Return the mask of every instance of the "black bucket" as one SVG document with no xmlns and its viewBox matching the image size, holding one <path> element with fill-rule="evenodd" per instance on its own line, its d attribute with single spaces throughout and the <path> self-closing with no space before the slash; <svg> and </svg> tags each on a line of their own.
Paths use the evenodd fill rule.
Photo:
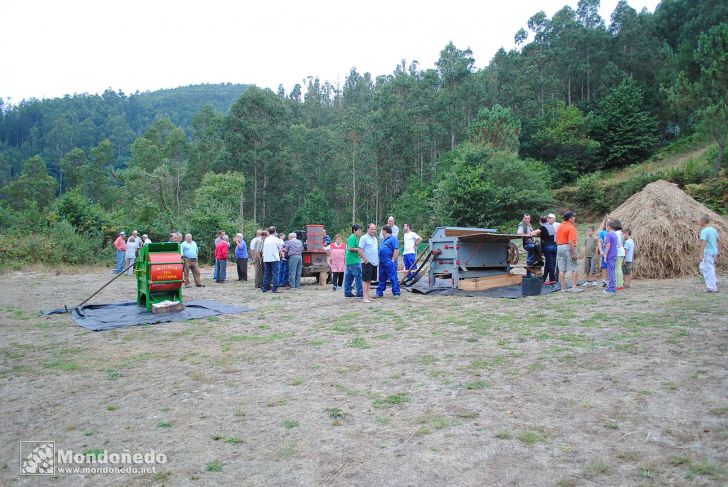
<svg viewBox="0 0 728 487">
<path fill-rule="evenodd" d="M 537 296 L 541 294 L 543 282 L 541 278 L 533 277 L 522 277 L 522 281 L 521 285 L 522 289 L 522 296 Z"/>
</svg>

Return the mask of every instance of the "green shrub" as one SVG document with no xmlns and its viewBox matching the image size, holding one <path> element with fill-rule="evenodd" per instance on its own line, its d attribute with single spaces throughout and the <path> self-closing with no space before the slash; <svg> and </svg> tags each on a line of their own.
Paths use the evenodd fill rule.
<svg viewBox="0 0 728 487">
<path fill-rule="evenodd" d="M 70 223 L 61 220 L 47 228 L 41 228 L 41 231 L 30 233 L 19 232 L 0 234 L 0 266 L 13 266 L 19 264 L 42 263 L 52 265 L 67 264 L 72 265 L 110 263 L 115 260 L 113 247 L 102 248 L 102 238 L 79 235 Z"/>
<path fill-rule="evenodd" d="M 601 172 L 596 172 L 579 177 L 576 183 L 576 190 L 574 196 L 574 201 L 581 207 L 599 214 L 604 213 L 608 208 L 605 201 L 605 192 L 602 180 L 603 176 Z"/>
<path fill-rule="evenodd" d="M 683 167 L 670 169 L 665 175 L 665 179 L 678 185 L 684 187 L 689 184 L 698 184 L 709 178 L 714 177 L 715 173 L 712 165 L 704 158 L 702 159 L 690 159 Z"/>
<path fill-rule="evenodd" d="M 685 189 L 687 193 L 698 201 L 715 211 L 724 214 L 728 214 L 728 178 L 724 169 L 717 177 L 707 179 L 699 184 L 688 184 Z"/>
</svg>

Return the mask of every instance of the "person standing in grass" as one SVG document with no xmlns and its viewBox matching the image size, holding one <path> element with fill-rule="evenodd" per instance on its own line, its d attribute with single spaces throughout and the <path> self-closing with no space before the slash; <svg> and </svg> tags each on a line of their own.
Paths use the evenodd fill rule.
<svg viewBox="0 0 728 487">
<path fill-rule="evenodd" d="M 598 234 L 598 252 L 600 259 L 600 265 L 602 281 L 602 287 L 606 288 L 607 284 L 608 275 L 606 258 L 605 249 L 606 241 L 606 237 L 608 233 L 607 227 L 608 221 L 608 217 L 604 218 L 601 228 Z"/>
<path fill-rule="evenodd" d="M 616 289 L 619 291 L 624 290 L 624 280 L 622 267 L 625 255 L 624 242 L 624 237 L 622 231 L 622 223 L 618 220 L 613 220 L 614 225 L 613 226 L 618 239 L 617 246 L 617 254 L 618 258 L 615 271 L 616 275 Z"/>
<path fill-rule="evenodd" d="M 398 241 L 392 234 L 392 229 L 389 225 L 385 225 L 382 230 L 385 239 L 381 243 L 378 251 L 379 265 L 378 286 L 375 294 L 372 298 L 382 298 L 387 286 L 388 280 L 391 284 L 392 292 L 395 299 L 399 298 L 400 294 L 397 271 L 397 262 L 399 254 L 399 245 Z"/>
<path fill-rule="evenodd" d="M 336 234 L 333 242 L 328 247 L 328 254 L 330 258 L 330 264 L 332 275 L 333 292 L 342 286 L 346 264 L 347 245 L 342 242 L 342 234 Z"/>
<path fill-rule="evenodd" d="M 279 267 L 281 250 L 283 246 L 283 241 L 276 236 L 276 230 L 274 226 L 270 226 L 267 236 L 263 241 L 263 251 L 262 249 L 264 270 L 263 275 L 262 292 L 267 292 L 271 289 L 273 293 L 279 293 L 278 288 L 278 284 Z"/>
<path fill-rule="evenodd" d="M 238 233 L 235 238 L 236 244 L 235 252 L 236 260 L 236 265 L 238 277 L 238 281 L 247 281 L 247 274 L 249 254 L 246 241 L 244 239 L 242 233 Z"/>
<path fill-rule="evenodd" d="M 557 249 L 555 238 L 556 231 L 550 223 L 548 216 L 541 216 L 539 220 L 540 222 L 540 227 L 532 232 L 534 236 L 539 236 L 542 250 L 545 261 L 545 265 L 543 275 L 543 280 L 545 285 L 552 285 L 556 283 L 556 272 L 555 267 L 556 263 Z"/>
<path fill-rule="evenodd" d="M 262 252 L 263 240 L 262 236 L 263 230 L 259 229 L 256 232 L 256 237 L 251 240 L 250 245 L 250 254 L 252 258 L 255 271 L 254 284 L 255 282 L 255 288 L 260 288 L 262 285 L 263 264 L 262 259 Z"/>
<path fill-rule="evenodd" d="M 198 260 L 198 247 L 191 234 L 187 233 L 185 236 L 185 240 L 180 246 L 184 263 L 183 283 L 188 287 L 190 286 L 189 276 L 189 272 L 192 272 L 196 287 L 205 287 L 201 282 Z"/>
<path fill-rule="evenodd" d="M 614 228 L 616 224 L 612 221 L 607 221 L 607 228 L 608 232 L 605 238 L 605 249 L 604 254 L 607 265 L 608 281 L 607 287 L 603 292 L 608 295 L 612 296 L 616 294 L 616 273 L 615 269 L 617 264 L 618 257 L 617 252 L 617 247 L 618 239 Z"/>
<path fill-rule="evenodd" d="M 217 277 L 215 281 L 221 284 L 225 282 L 226 278 L 226 270 L 229 253 L 229 237 L 226 235 L 222 235 L 221 239 L 216 246 L 215 255 L 215 268 Z"/>
<path fill-rule="evenodd" d="M 596 238 L 594 226 L 589 226 L 587 235 L 584 242 L 585 256 L 584 268 L 585 274 L 585 281 L 582 286 L 597 286 L 597 274 L 599 266 L 599 260 L 597 248 L 598 246 L 598 239 Z"/>
<path fill-rule="evenodd" d="M 578 261 L 577 248 L 578 236 L 575 224 L 576 214 L 570 210 L 564 213 L 564 221 L 560 224 L 556 233 L 557 253 L 557 263 L 559 270 L 559 280 L 561 287 L 561 291 L 577 292 L 584 291 L 578 287 Z M 567 288 L 566 283 L 566 273 L 571 271 L 572 283 L 572 288 Z"/>
<path fill-rule="evenodd" d="M 700 217 L 699 222 L 702 228 L 699 235 L 701 246 L 701 261 L 699 265 L 700 270 L 703 275 L 706 286 L 706 292 L 711 293 L 718 293 L 715 269 L 719 265 L 720 245 L 720 239 L 717 231 L 710 223 L 710 218 L 706 213 Z"/>
<path fill-rule="evenodd" d="M 344 285 L 344 297 L 363 297 L 362 282 L 361 255 L 363 252 L 359 247 L 359 243 L 362 233 L 361 227 L 357 224 L 352 224 L 352 234 L 348 237 L 345 261 L 346 267 Z M 354 284 L 356 288 L 356 295 L 352 294 L 352 285 Z"/>
<path fill-rule="evenodd" d="M 524 213 L 522 219 L 517 228 L 517 235 L 520 235 L 524 237 L 523 242 L 523 248 L 527 253 L 526 272 L 526 276 L 529 277 L 532 275 L 531 270 L 536 264 L 536 243 L 533 237 L 534 230 L 531 224 L 531 215 L 527 213 Z"/>
<path fill-rule="evenodd" d="M 413 231 L 411 229 L 411 225 L 408 223 L 404 223 L 404 248 L 403 257 L 404 267 L 407 272 L 406 278 L 411 278 L 416 257 L 416 249 L 421 241 L 421 237 Z"/>
<path fill-rule="evenodd" d="M 219 230 L 218 236 L 214 239 L 214 248 L 216 253 L 218 244 L 223 241 L 223 237 L 225 234 L 225 230 Z M 218 282 L 218 272 L 217 259 L 215 265 L 213 269 L 213 281 Z M 170 241 L 174 241 L 174 234 L 170 234 Z"/>
<path fill-rule="evenodd" d="M 300 283 L 302 268 L 302 254 L 304 249 L 303 244 L 297 237 L 296 232 L 291 232 L 288 236 L 288 238 L 283 247 L 283 251 L 285 254 L 288 264 L 289 277 L 287 283 L 291 289 L 296 289 L 300 288 Z"/>
<path fill-rule="evenodd" d="M 362 251 L 361 256 L 363 261 L 362 270 L 363 291 L 362 302 L 366 303 L 370 303 L 369 294 L 371 281 L 375 279 L 377 275 L 377 267 L 379 264 L 378 248 L 379 244 L 376 235 L 376 224 L 372 223 L 368 226 L 367 233 L 360 238 L 359 247 Z"/>
<path fill-rule="evenodd" d="M 118 234 L 116 239 L 113 244 L 116 249 L 117 264 L 116 269 L 117 274 L 122 272 L 124 268 L 124 262 L 126 250 L 126 235 L 124 231 L 123 231 Z"/>
<path fill-rule="evenodd" d="M 551 225 L 553 227 L 554 231 L 554 236 L 558 230 L 560 223 L 556 221 L 556 217 L 553 213 L 549 213 L 547 216 L 547 223 Z M 555 274 L 557 277 L 559 273 L 558 262 L 558 258 L 557 260 L 555 256 Z"/>
<path fill-rule="evenodd" d="M 283 253 L 279 266 L 278 287 L 289 287 L 289 265 L 288 261 L 287 254 Z M 278 231 L 279 240 L 280 239 L 284 246 L 288 237 L 283 230 Z"/>
<path fill-rule="evenodd" d="M 134 271 L 132 268 L 136 260 L 136 255 L 139 248 L 139 238 L 132 235 L 129 239 L 126 245 L 125 258 L 126 262 L 125 266 L 130 268 L 127 273 L 129 275 L 133 275 Z"/>
<path fill-rule="evenodd" d="M 631 229 L 626 228 L 622 231 L 625 238 L 623 246 L 625 250 L 625 255 L 623 264 L 624 286 L 626 288 L 630 288 L 632 275 L 634 256 L 635 248 L 635 244 L 632 238 Z"/>
</svg>

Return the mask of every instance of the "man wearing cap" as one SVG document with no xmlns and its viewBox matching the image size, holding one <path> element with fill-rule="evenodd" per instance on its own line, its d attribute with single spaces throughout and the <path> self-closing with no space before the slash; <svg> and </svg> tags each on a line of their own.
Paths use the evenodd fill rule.
<svg viewBox="0 0 728 487">
<path fill-rule="evenodd" d="M 124 231 L 123 231 L 118 234 L 117 238 L 113 244 L 116 249 L 117 259 L 117 264 L 116 273 L 121 273 L 123 270 L 123 266 L 126 250 L 126 235 Z"/>
<path fill-rule="evenodd" d="M 584 290 L 577 287 L 578 271 L 577 244 L 578 239 L 577 230 L 574 223 L 576 216 L 574 212 L 568 211 L 564 214 L 563 223 L 559 225 L 556 233 L 557 253 L 557 261 L 559 269 L 559 280 L 562 291 L 579 292 Z M 566 272 L 572 272 L 572 287 L 567 290 L 566 283 Z"/>
</svg>

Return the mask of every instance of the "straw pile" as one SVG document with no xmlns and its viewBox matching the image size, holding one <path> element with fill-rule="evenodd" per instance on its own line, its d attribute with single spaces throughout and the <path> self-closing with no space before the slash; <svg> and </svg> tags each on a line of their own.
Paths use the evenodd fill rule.
<svg viewBox="0 0 728 487">
<path fill-rule="evenodd" d="M 635 259 L 633 269 L 633 277 L 640 279 L 658 279 L 694 276 L 699 274 L 700 249 L 699 232 L 701 228 L 698 221 L 702 213 L 710 216 L 711 224 L 718 231 L 721 242 L 720 270 L 728 271 L 728 224 L 721 216 L 702 205 L 673 184 L 663 180 L 660 180 L 649 184 L 640 192 L 631 197 L 608 216 L 620 220 L 624 229 L 630 227 L 635 245 Z"/>
</svg>

